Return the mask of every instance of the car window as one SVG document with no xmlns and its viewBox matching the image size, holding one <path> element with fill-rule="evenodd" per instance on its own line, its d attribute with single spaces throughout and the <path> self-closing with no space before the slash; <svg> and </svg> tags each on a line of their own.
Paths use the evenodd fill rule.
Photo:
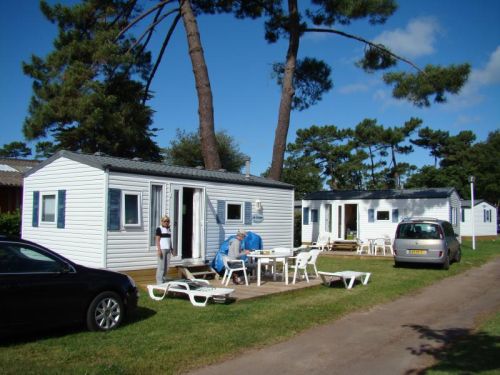
<svg viewBox="0 0 500 375">
<path fill-rule="evenodd" d="M 446 237 L 453 237 L 455 236 L 453 228 L 451 224 L 447 222 L 444 222 L 443 225 L 443 227 L 445 234 Z"/>
<path fill-rule="evenodd" d="M 63 266 L 63 262 L 40 249 L 23 244 L 7 243 L 0 243 L 0 273 L 36 273 L 59 272 Z"/>
<path fill-rule="evenodd" d="M 438 239 L 442 238 L 441 232 L 437 224 L 427 223 L 404 223 L 399 225 L 396 234 L 396 238 L 401 239 Z"/>
</svg>

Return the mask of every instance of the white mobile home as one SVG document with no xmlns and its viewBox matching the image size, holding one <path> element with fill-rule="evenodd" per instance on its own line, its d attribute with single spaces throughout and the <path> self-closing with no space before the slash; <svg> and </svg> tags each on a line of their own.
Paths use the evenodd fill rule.
<svg viewBox="0 0 500 375">
<path fill-rule="evenodd" d="M 22 227 L 22 234 L 24 238 L 40 243 L 83 265 L 118 270 L 138 270 L 156 267 L 156 252 L 154 244 L 154 234 L 162 215 L 167 214 L 171 217 L 173 226 L 173 240 L 178 252 L 177 256 L 172 258 L 172 265 L 203 263 L 214 256 L 223 240 L 240 229 L 253 231 L 261 236 L 265 247 L 293 246 L 293 214 L 294 190 L 292 185 L 250 175 L 247 168 L 247 174 L 168 166 L 163 164 L 98 155 L 92 155 L 61 151 L 25 174 Z"/>
<path fill-rule="evenodd" d="M 340 190 L 315 192 L 306 196 L 302 202 L 302 243 L 310 243 L 316 241 L 319 235 L 326 233 L 330 236 L 330 241 L 375 238 L 387 236 L 393 238 L 398 223 L 405 217 L 433 217 L 449 221 L 453 226 L 455 233 L 460 234 L 459 214 L 460 210 L 460 197 L 454 188 L 430 188 L 428 189 L 402 189 L 365 191 L 355 190 Z"/>
<path fill-rule="evenodd" d="M 478 237 L 493 236 L 497 236 L 497 208 L 485 201 L 480 199 L 481 200 L 475 200 L 474 205 L 474 235 Z M 472 223 L 472 217 L 471 200 L 463 200 L 461 203 L 461 236 L 472 236 L 473 232 Z"/>
</svg>

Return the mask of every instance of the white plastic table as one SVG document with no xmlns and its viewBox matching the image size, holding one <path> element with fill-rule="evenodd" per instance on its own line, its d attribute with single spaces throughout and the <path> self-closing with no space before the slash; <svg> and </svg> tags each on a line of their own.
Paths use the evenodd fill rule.
<svg viewBox="0 0 500 375">
<path fill-rule="evenodd" d="M 283 253 L 277 252 L 273 253 L 269 252 L 270 253 L 256 252 L 252 252 L 246 255 L 253 259 L 257 259 L 257 286 L 261 286 L 261 259 L 284 259 L 284 273 L 285 285 L 288 285 L 288 259 L 293 255 L 289 253 Z"/>
<path fill-rule="evenodd" d="M 360 280 L 362 283 L 362 285 L 366 285 L 368 283 L 371 273 L 366 272 L 348 271 L 333 272 L 329 272 L 319 271 L 318 273 L 322 280 L 325 285 L 330 285 L 331 281 L 335 278 L 339 278 L 343 281 L 346 288 L 350 290 L 353 286 L 356 279 Z"/>
</svg>

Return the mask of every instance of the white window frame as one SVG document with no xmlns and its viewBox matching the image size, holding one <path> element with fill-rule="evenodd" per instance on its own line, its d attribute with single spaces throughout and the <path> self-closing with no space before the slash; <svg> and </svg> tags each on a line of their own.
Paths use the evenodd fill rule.
<svg viewBox="0 0 500 375">
<path fill-rule="evenodd" d="M 56 224 L 57 222 L 57 208 L 58 196 L 57 192 L 46 192 L 42 193 L 41 191 L 40 196 L 39 218 L 40 223 L 47 224 Z M 45 209 L 44 201 L 44 197 L 54 196 L 54 220 L 44 220 L 44 207 Z"/>
<path fill-rule="evenodd" d="M 142 227 L 142 193 L 135 191 L 122 191 L 122 198 L 121 213 L 122 227 L 126 228 L 135 227 Z M 130 196 L 128 195 L 137 196 L 137 213 L 138 223 L 126 223 L 126 196 Z"/>
<path fill-rule="evenodd" d="M 234 223 L 241 224 L 244 222 L 245 210 L 244 202 L 235 202 L 229 201 L 231 202 L 226 202 L 225 219 L 226 223 Z M 229 205 L 235 205 L 240 206 L 240 219 L 231 219 L 228 217 L 229 211 Z"/>
<path fill-rule="evenodd" d="M 391 219 L 391 211 L 389 210 L 376 210 L 375 215 L 375 221 L 384 221 L 384 222 L 392 220 Z M 379 219 L 378 217 L 378 213 L 380 212 L 387 212 L 387 219 Z"/>
</svg>

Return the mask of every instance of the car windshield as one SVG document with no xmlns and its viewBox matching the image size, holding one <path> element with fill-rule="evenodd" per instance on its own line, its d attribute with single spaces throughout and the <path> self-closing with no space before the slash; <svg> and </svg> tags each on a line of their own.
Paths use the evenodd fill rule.
<svg viewBox="0 0 500 375">
<path fill-rule="evenodd" d="M 396 235 L 396 238 L 401 239 L 438 239 L 442 238 L 441 230 L 437 224 L 425 223 L 404 223 L 399 225 Z"/>
</svg>

